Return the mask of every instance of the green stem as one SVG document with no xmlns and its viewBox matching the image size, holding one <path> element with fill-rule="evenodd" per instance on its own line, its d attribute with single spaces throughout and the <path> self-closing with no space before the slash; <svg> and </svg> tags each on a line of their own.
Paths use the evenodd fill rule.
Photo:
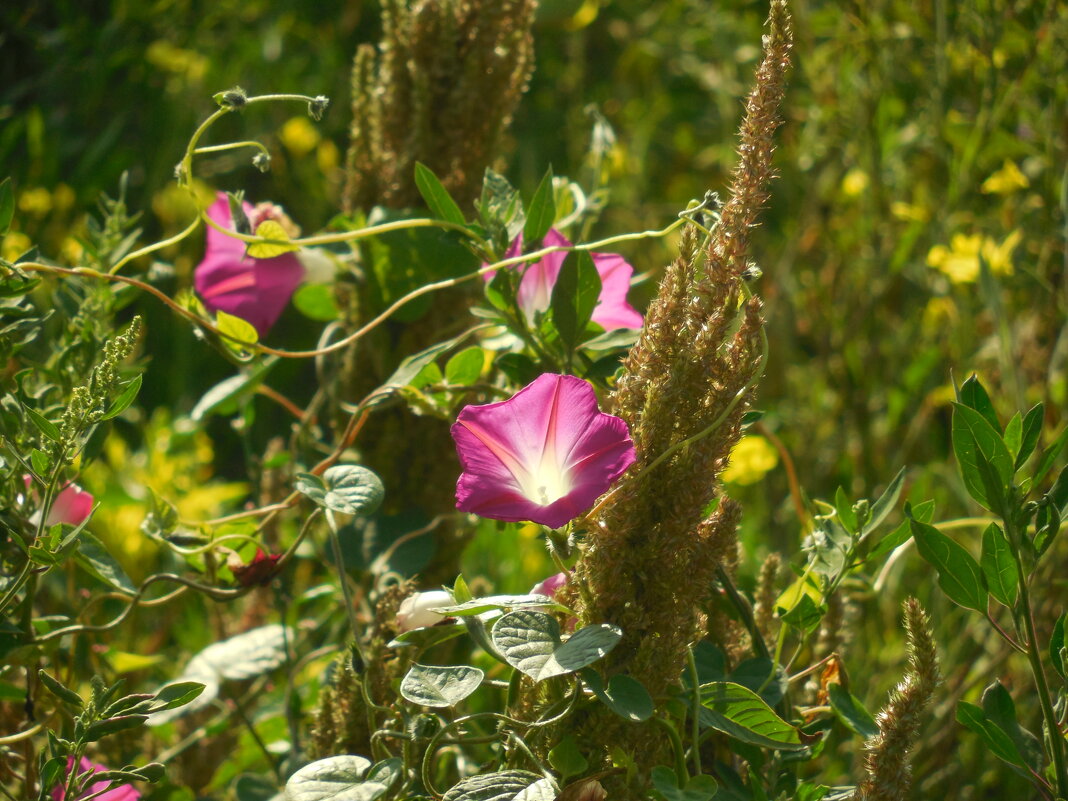
<svg viewBox="0 0 1068 801">
<path fill-rule="evenodd" d="M 1057 780 L 1058 796 L 1062 798 L 1068 798 L 1068 768 L 1065 763 L 1064 740 L 1051 702 L 1050 691 L 1041 661 L 1039 642 L 1035 627 L 1028 586 L 1028 578 L 1025 572 L 1019 543 L 1021 535 L 1016 529 L 1015 523 L 1008 517 L 1004 520 L 1007 537 L 1011 545 L 1018 575 L 1019 591 L 1018 615 L 1023 621 L 1027 636 L 1026 651 L 1035 682 L 1044 721 L 1048 731 L 1048 740 Z"/>
<path fill-rule="evenodd" d="M 691 646 L 687 651 L 687 664 L 692 686 L 691 732 L 692 742 L 692 756 L 694 768 L 694 775 L 702 775 L 702 770 L 699 741 L 700 741 L 700 712 L 702 708 L 699 677 L 693 649 Z"/>
<path fill-rule="evenodd" d="M 673 725 L 664 718 L 654 716 L 651 720 L 666 732 L 672 745 L 675 757 L 675 769 L 678 782 L 680 788 L 685 787 L 689 780 L 689 775 L 686 767 L 685 750 L 681 737 Z"/>
</svg>

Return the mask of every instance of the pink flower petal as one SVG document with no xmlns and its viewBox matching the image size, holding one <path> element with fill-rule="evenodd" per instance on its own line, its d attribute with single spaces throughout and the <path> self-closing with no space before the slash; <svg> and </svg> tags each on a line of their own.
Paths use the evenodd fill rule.
<svg viewBox="0 0 1068 801">
<path fill-rule="evenodd" d="M 118 786 L 95 797 L 94 801 L 139 801 L 143 795 L 131 785 L 127 784 Z M 109 769 L 104 766 L 91 762 L 88 758 L 82 757 L 79 766 L 79 773 L 91 772 L 98 773 Z M 84 798 L 102 790 L 109 786 L 112 782 L 97 782 L 88 786 L 78 798 Z M 51 794 L 54 801 L 65 801 L 65 792 L 64 783 L 60 783 L 54 787 Z M 68 756 L 67 771 L 68 776 L 73 766 L 73 758 Z"/>
<path fill-rule="evenodd" d="M 602 282 L 602 289 L 591 319 L 607 330 L 620 328 L 641 329 L 644 317 L 626 299 L 634 269 L 619 254 L 593 253 L 591 255 Z M 546 255 L 539 261 L 525 265 L 518 265 L 514 268 L 523 271 L 517 294 L 517 303 L 529 320 L 533 320 L 535 313 L 546 311 L 550 306 L 552 291 L 569 251 L 560 250 Z M 572 243 L 555 229 L 551 229 L 541 241 L 541 247 L 572 247 Z M 522 253 L 523 240 L 521 233 L 506 252 L 505 257 L 511 258 Z M 489 273 L 484 277 L 490 281 L 494 273 Z"/>
<path fill-rule="evenodd" d="M 573 376 L 544 374 L 507 401 L 463 408 L 452 429 L 463 471 L 457 484 L 457 508 L 491 518 L 512 521 L 534 521 L 557 529 L 584 512 L 635 461 L 634 449 L 624 420 L 599 412 L 594 391 L 586 381 Z"/>
<path fill-rule="evenodd" d="M 94 501 L 94 496 L 74 483 L 69 483 L 57 494 L 45 523 L 46 527 L 54 525 L 61 522 L 76 526 L 83 522 L 91 513 Z"/>
<path fill-rule="evenodd" d="M 567 574 L 560 572 L 546 578 L 537 584 L 531 589 L 529 594 L 534 595 L 540 595 L 555 599 L 556 594 L 567 584 Z"/>
<path fill-rule="evenodd" d="M 207 230 L 207 245 L 204 258 L 194 271 L 194 283 L 207 309 L 214 311 L 221 310 L 239 317 L 253 325 L 261 337 L 266 334 L 281 314 L 304 275 L 304 269 L 294 252 L 267 259 L 256 259 L 245 255 L 246 244 L 209 226 Z M 224 227 L 234 230 L 227 195 L 218 192 L 217 199 L 208 210 L 208 216 Z M 243 206 L 247 214 L 254 209 L 246 202 Z"/>
</svg>

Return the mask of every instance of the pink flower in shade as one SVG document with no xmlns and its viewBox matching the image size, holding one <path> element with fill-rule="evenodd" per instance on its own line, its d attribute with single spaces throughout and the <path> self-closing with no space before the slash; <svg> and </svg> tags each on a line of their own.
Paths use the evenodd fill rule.
<svg viewBox="0 0 1068 801">
<path fill-rule="evenodd" d="M 644 317 L 625 300 L 634 270 L 619 254 L 591 253 L 592 259 L 601 279 L 602 289 L 591 319 L 606 330 L 623 329 L 641 329 Z M 526 265 L 516 265 L 515 269 L 524 270 L 517 292 L 517 301 L 527 318 L 532 321 L 535 312 L 544 312 L 549 308 L 552 292 L 568 252 L 562 250 L 545 255 L 540 261 Z M 572 244 L 557 229 L 551 229 L 542 240 L 541 247 L 561 246 L 570 248 Z M 522 234 L 511 245 L 505 256 L 510 258 L 520 255 L 523 245 Z"/>
<path fill-rule="evenodd" d="M 139 801 L 142 797 L 141 793 L 131 785 L 127 784 L 117 786 L 113 789 L 94 797 L 94 801 Z M 91 772 L 96 773 L 108 770 L 105 766 L 93 763 L 87 758 L 83 757 L 80 762 L 79 773 Z M 112 783 L 108 781 L 103 781 L 90 784 L 78 798 L 85 798 L 105 789 Z M 54 801 L 66 801 L 64 783 L 60 783 L 53 789 L 51 794 Z M 68 757 L 67 769 L 68 775 L 73 765 L 73 757 Z"/>
<path fill-rule="evenodd" d="M 509 521 L 532 521 L 557 529 L 586 511 L 636 459 L 627 424 L 620 418 L 599 412 L 595 393 L 589 383 L 572 375 L 543 374 L 508 400 L 489 404 L 464 407 L 451 429 L 463 470 L 457 485 L 457 508 L 485 517 Z"/>
<path fill-rule="evenodd" d="M 540 595 L 555 599 L 556 595 L 567 583 L 567 574 L 560 572 L 546 578 L 537 584 L 530 590 L 529 594 L 534 595 Z"/>
<path fill-rule="evenodd" d="M 67 523 L 73 526 L 78 526 L 89 517 L 92 511 L 94 500 L 94 496 L 74 483 L 67 483 L 56 495 L 45 521 L 45 528 L 50 527 L 58 523 Z M 33 480 L 26 474 L 23 479 L 28 490 Z M 39 520 L 39 511 L 30 520 L 36 524 Z"/>
<path fill-rule="evenodd" d="M 258 259 L 246 255 L 246 243 L 208 226 L 205 257 L 194 271 L 195 287 L 208 309 L 214 311 L 220 310 L 244 319 L 255 327 L 260 336 L 264 336 L 280 315 L 304 275 L 304 268 L 295 253 L 285 253 L 274 258 Z M 208 210 L 208 216 L 223 227 L 234 231 L 227 195 L 218 192 L 216 201 Z M 257 223 L 264 221 L 252 219 L 256 210 L 247 202 L 242 205 L 255 229 Z M 263 216 L 265 220 L 270 214 L 269 206 Z"/>
</svg>

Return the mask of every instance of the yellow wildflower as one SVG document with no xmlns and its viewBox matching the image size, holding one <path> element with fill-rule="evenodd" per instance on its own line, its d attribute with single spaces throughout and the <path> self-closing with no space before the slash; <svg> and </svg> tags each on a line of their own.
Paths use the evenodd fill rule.
<svg viewBox="0 0 1068 801">
<path fill-rule="evenodd" d="M 989 194 L 1010 194 L 1029 186 L 1029 180 L 1013 161 L 1005 160 L 1003 166 L 987 178 L 981 186 L 981 192 Z"/>
<path fill-rule="evenodd" d="M 967 283 L 976 281 L 979 274 L 979 255 L 983 242 L 982 236 L 977 234 L 970 236 L 958 233 L 953 236 L 949 248 L 943 245 L 937 245 L 931 248 L 927 256 L 927 265 L 943 272 L 952 283 Z"/>
<path fill-rule="evenodd" d="M 854 168 L 847 173 L 842 180 L 841 189 L 846 196 L 853 197 L 858 196 L 866 190 L 870 183 L 870 179 L 867 173 L 863 170 L 859 168 Z"/>
<path fill-rule="evenodd" d="M 729 465 L 721 474 L 722 481 L 742 485 L 749 485 L 759 481 L 778 464 L 778 455 L 775 449 L 765 438 L 755 435 L 746 435 L 741 438 L 732 451 Z"/>
<path fill-rule="evenodd" d="M 65 211 L 74 205 L 77 199 L 76 194 L 70 186 L 64 183 L 60 183 L 54 188 L 52 196 L 53 207 L 58 211 Z"/>
<path fill-rule="evenodd" d="M 301 157 L 312 151 L 319 143 L 321 138 L 319 132 L 306 116 L 296 116 L 285 122 L 279 132 L 279 138 L 288 150 L 296 156 Z"/>
<path fill-rule="evenodd" d="M 1014 251 L 1022 239 L 1022 233 L 1020 229 L 1016 229 L 1008 235 L 1000 245 L 994 240 L 988 237 L 984 238 L 981 253 L 993 273 L 1004 275 L 1012 274 L 1013 269 L 1012 256 Z"/>
<path fill-rule="evenodd" d="M 84 253 L 84 249 L 81 243 L 73 237 L 69 236 L 64 238 L 60 246 L 60 252 L 65 262 L 72 265 L 78 265 Z"/>
<path fill-rule="evenodd" d="M 0 250 L 0 254 L 6 261 L 13 262 L 24 253 L 32 247 L 32 241 L 24 233 L 17 231 L 11 231 L 4 238 Z"/>
<path fill-rule="evenodd" d="M 339 151 L 335 143 L 328 139 L 324 139 L 318 146 L 316 153 L 317 164 L 321 172 L 325 173 L 329 173 L 338 167 L 340 159 Z"/>
<path fill-rule="evenodd" d="M 19 210 L 29 215 L 37 217 L 43 217 L 51 210 L 53 205 L 51 192 L 47 188 L 41 187 L 35 187 L 23 191 L 19 196 L 18 205 Z"/>
</svg>

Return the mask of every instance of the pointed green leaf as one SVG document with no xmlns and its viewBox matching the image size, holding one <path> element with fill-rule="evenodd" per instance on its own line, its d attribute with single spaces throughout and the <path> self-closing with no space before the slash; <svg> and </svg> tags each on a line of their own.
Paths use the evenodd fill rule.
<svg viewBox="0 0 1068 801">
<path fill-rule="evenodd" d="M 895 549 L 907 541 L 911 536 L 910 521 L 906 519 L 890 533 L 878 541 L 868 556 L 868 560 L 873 560 Z M 906 513 L 918 520 L 925 523 L 929 523 L 933 519 L 935 508 L 934 500 L 928 500 L 911 507 L 906 503 Z"/>
<path fill-rule="evenodd" d="M 958 399 L 960 403 L 979 413 L 996 433 L 1000 435 L 1001 429 L 997 414 L 989 395 L 974 373 L 961 386 Z"/>
<path fill-rule="evenodd" d="M 121 566 L 107 550 L 106 546 L 98 539 L 88 532 L 82 531 L 78 538 L 78 550 L 75 555 L 75 561 L 85 570 L 114 588 L 131 595 L 136 594 L 136 588 Z"/>
<path fill-rule="evenodd" d="M 1062 613 L 1054 627 L 1049 646 L 1049 651 L 1051 662 L 1058 674 L 1064 679 L 1068 680 L 1068 667 L 1061 652 L 1068 647 L 1068 636 L 1066 636 L 1066 620 L 1068 620 L 1068 613 Z"/>
<path fill-rule="evenodd" d="M 38 671 L 38 676 L 40 680 L 51 693 L 62 700 L 78 709 L 83 707 L 83 699 L 75 692 L 67 687 L 60 681 L 42 669 Z"/>
<path fill-rule="evenodd" d="M 836 715 L 845 726 L 855 733 L 865 738 L 869 738 L 878 734 L 880 730 L 875 720 L 859 699 L 854 696 L 838 683 L 828 684 L 828 693 L 831 706 Z"/>
<path fill-rule="evenodd" d="M 444 186 L 431 169 L 417 161 L 415 168 L 415 182 L 419 191 L 431 212 L 437 218 L 458 225 L 464 225 L 466 221 L 463 212 Z"/>
<path fill-rule="evenodd" d="M 877 500 L 872 504 L 870 518 L 864 525 L 860 533 L 861 540 L 866 538 L 880 526 L 896 505 L 900 497 L 903 487 L 906 474 L 906 468 L 902 467 Z"/>
<path fill-rule="evenodd" d="M 1022 443 L 1023 424 L 1021 415 L 1018 411 L 1010 420 L 1005 429 L 1003 440 L 1006 446 L 1014 460 L 1018 457 Z"/>
<path fill-rule="evenodd" d="M 1009 543 L 999 526 L 992 522 L 983 533 L 981 558 L 980 562 L 987 588 L 997 601 L 1011 608 L 1015 605 L 1018 586 L 1018 574 Z"/>
<path fill-rule="evenodd" d="M 851 502 L 840 485 L 836 491 L 834 505 L 839 521 L 849 534 L 854 534 L 857 529 L 857 519 Z"/>
<path fill-rule="evenodd" d="M 582 251 L 569 254 L 561 267 L 550 301 L 553 322 L 563 342 L 571 349 L 578 344 L 596 305 L 601 291 L 601 280 L 590 254 Z"/>
<path fill-rule="evenodd" d="M 532 246 L 543 238 L 552 226 L 556 216 L 555 194 L 553 188 L 553 176 L 551 166 L 545 174 L 538 186 L 527 210 L 527 216 L 524 227 L 524 241 Z"/>
<path fill-rule="evenodd" d="M 1034 451 L 1040 437 L 1044 419 L 1044 405 L 1040 402 L 1030 409 L 1023 419 L 1020 446 L 1015 461 L 1015 467 L 1018 471 Z"/>
<path fill-rule="evenodd" d="M 416 663 L 410 669 L 400 684 L 400 692 L 403 697 L 413 703 L 429 707 L 451 707 L 459 703 L 479 688 L 485 673 L 480 669 L 464 665 L 454 666 L 427 666 Z"/>
<path fill-rule="evenodd" d="M 780 750 L 799 750 L 803 748 L 798 730 L 782 719 L 754 692 L 738 684 L 727 682 L 712 682 L 701 686 L 702 722 L 741 741 L 762 747 Z"/>
<path fill-rule="evenodd" d="M 143 376 L 139 374 L 132 379 L 126 386 L 120 394 L 113 402 L 107 412 L 102 416 L 101 420 L 108 420 L 116 417 L 128 408 L 136 397 L 142 385 Z"/>
<path fill-rule="evenodd" d="M 1043 451 L 1041 459 L 1033 477 L 1032 486 L 1037 488 L 1050 470 L 1055 462 L 1061 451 L 1068 442 L 1068 426 L 1066 426 L 1051 445 Z"/>
<path fill-rule="evenodd" d="M 564 781 L 570 776 L 578 776 L 588 769 L 588 762 L 580 751 L 575 737 L 571 734 L 567 734 L 548 753 L 549 763 L 561 776 Z"/>
<path fill-rule="evenodd" d="M 912 519 L 909 525 L 921 556 L 937 569 L 939 585 L 949 598 L 959 605 L 982 612 L 986 609 L 987 594 L 982 584 L 982 571 L 974 559 L 964 548 L 932 526 Z"/>
<path fill-rule="evenodd" d="M 1000 496 L 1011 479 L 1014 470 L 1013 460 L 1000 435 L 980 413 L 969 407 L 961 404 L 954 404 L 952 427 L 953 447 L 965 485 L 970 495 L 985 508 L 992 510 L 1004 500 Z M 992 497 L 988 489 L 989 477 L 985 481 L 981 462 L 988 462 L 995 474 L 996 481 L 1001 491 L 998 497 Z"/>
<path fill-rule="evenodd" d="M 1010 764 L 1021 768 L 1025 767 L 1023 759 L 1016 746 L 1008 735 L 989 720 L 983 710 L 977 706 L 961 700 L 957 705 L 956 717 L 957 721 L 973 732 L 979 735 L 990 751 L 997 757 Z"/>
<path fill-rule="evenodd" d="M 468 386 L 477 382 L 482 372 L 485 361 L 485 352 L 481 347 L 473 346 L 461 351 L 451 357 L 446 364 L 444 376 L 447 383 L 454 386 Z"/>
<path fill-rule="evenodd" d="M 646 688 L 637 680 L 623 674 L 618 674 L 611 677 L 606 688 L 599 673 L 591 669 L 584 669 L 581 674 L 583 679 L 594 695 L 620 717 L 635 722 L 647 720 L 654 712 L 654 703 Z"/>
<path fill-rule="evenodd" d="M 29 407 L 23 407 L 33 423 L 46 437 L 56 442 L 60 442 L 61 436 L 59 428 L 51 421 L 47 419 L 44 415 Z"/>
</svg>

